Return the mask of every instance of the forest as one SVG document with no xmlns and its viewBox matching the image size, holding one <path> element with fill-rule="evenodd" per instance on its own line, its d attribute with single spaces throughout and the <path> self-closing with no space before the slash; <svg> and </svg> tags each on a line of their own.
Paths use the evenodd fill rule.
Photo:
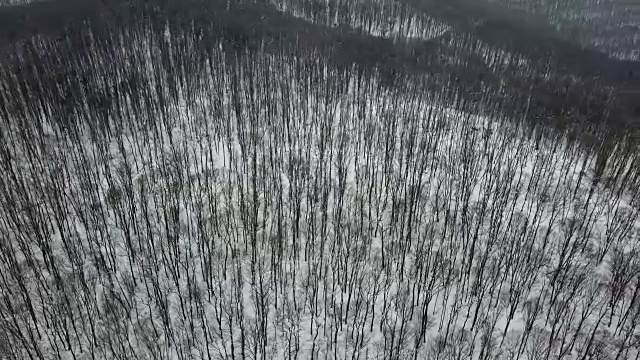
<svg viewBox="0 0 640 360">
<path fill-rule="evenodd" d="M 405 0 L 157 0 L 105 3 L 99 9 L 67 0 L 70 20 L 14 33 L 10 42 L 0 30 L 0 324 L 0 360 L 42 359 L 456 359 L 640 359 L 640 152 L 630 89 L 605 69 L 597 76 L 579 65 L 572 67 L 554 52 L 527 51 L 523 45 L 500 41 Z M 29 13 L 34 4 L 11 6 L 7 13 Z"/>
</svg>

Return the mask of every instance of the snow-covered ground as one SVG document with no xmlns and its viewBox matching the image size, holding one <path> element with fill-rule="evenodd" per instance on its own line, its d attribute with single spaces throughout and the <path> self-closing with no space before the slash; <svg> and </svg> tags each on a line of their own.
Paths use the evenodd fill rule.
<svg viewBox="0 0 640 360">
<path fill-rule="evenodd" d="M 315 3 L 307 1 L 271 0 L 270 4 L 278 10 L 289 15 L 312 23 L 330 27 L 341 27 L 354 30 L 366 35 L 391 39 L 398 41 L 428 40 L 435 41 L 447 47 L 457 54 L 440 59 L 451 65 L 466 65 L 466 59 L 459 54 L 472 55 L 494 71 L 510 66 L 517 68 L 526 73 L 531 65 L 531 61 L 521 54 L 507 51 L 465 34 L 456 32 L 452 27 L 444 22 L 416 10 L 395 0 L 362 0 L 345 2 L 340 0 L 329 0 Z"/>
<path fill-rule="evenodd" d="M 222 359 L 235 358 L 346 358 L 377 359 L 471 358 L 538 359 L 537 354 L 576 359 L 599 352 L 631 359 L 637 354 L 639 308 L 634 296 L 637 270 L 629 281 L 615 276 L 614 264 L 640 269 L 635 254 L 638 249 L 638 194 L 631 190 L 639 155 L 618 143 L 606 168 L 616 169 L 616 159 L 623 161 L 623 173 L 608 182 L 595 182 L 596 154 L 560 135 L 543 134 L 514 119 L 467 113 L 443 105 L 439 95 L 428 93 L 426 80 L 414 77 L 398 88 L 386 88 L 376 75 L 335 69 L 313 59 L 258 54 L 237 56 L 230 62 L 221 49 L 213 50 L 196 83 L 177 82 L 177 97 L 172 98 L 156 48 L 142 41 L 138 65 L 147 69 L 144 97 L 123 96 L 111 137 L 91 136 L 89 122 L 76 140 L 44 115 L 44 135 L 32 144 L 22 140 L 16 124 L 15 134 L 2 134 L 10 159 L 2 163 L 2 201 L 20 204 L 0 209 L 2 296 L 10 307 L 2 305 L 0 339 L 25 357 L 89 359 L 94 358 Z M 39 124 L 25 123 L 28 131 L 38 132 Z M 33 342 L 20 343 L 17 329 Z M 12 353 L 0 345 L 0 355 Z"/>
<path fill-rule="evenodd" d="M 417 13 L 394 1 L 361 0 L 355 1 L 329 0 L 317 3 L 316 7 L 310 7 L 308 3 L 298 1 L 282 0 L 271 0 L 270 4 L 278 10 L 298 18 L 318 24 L 331 27 L 345 27 L 360 31 L 368 35 L 404 41 L 409 40 L 431 40 L 439 37 L 451 30 L 449 26 L 429 16 Z"/>
</svg>

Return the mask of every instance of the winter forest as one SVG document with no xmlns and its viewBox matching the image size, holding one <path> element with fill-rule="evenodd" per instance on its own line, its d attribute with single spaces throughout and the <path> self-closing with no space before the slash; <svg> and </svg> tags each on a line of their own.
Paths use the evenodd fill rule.
<svg viewBox="0 0 640 360">
<path fill-rule="evenodd" d="M 404 0 L 152 0 L 93 2 L 89 11 L 70 0 L 55 3 L 77 12 L 60 28 L 53 24 L 0 37 L 0 359 L 155 359 L 458 359 L 640 359 L 640 160 L 637 109 L 629 83 L 618 80 L 631 64 L 510 30 L 472 9 L 460 17 L 443 2 Z M 0 8 L 0 18 L 48 5 L 45 1 Z M 565 60 L 582 53 L 579 65 Z"/>
</svg>

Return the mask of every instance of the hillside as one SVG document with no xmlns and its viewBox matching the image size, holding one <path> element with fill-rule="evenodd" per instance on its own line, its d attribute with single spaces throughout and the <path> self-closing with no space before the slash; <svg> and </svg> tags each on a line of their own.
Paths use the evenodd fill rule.
<svg viewBox="0 0 640 360">
<path fill-rule="evenodd" d="M 0 359 L 632 359 L 640 356 L 640 261 L 640 151 L 625 108 L 611 79 L 590 78 L 577 67 L 566 70 L 561 56 L 537 56 L 450 20 L 441 12 L 428 13 L 400 2 L 381 0 L 335 1 L 324 3 L 275 0 L 267 2 L 120 2 L 21 37 L 6 44 L 0 81 Z"/>
</svg>

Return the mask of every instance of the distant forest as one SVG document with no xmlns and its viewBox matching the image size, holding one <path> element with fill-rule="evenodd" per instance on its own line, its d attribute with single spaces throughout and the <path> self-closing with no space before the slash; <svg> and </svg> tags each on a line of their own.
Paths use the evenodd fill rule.
<svg viewBox="0 0 640 360">
<path fill-rule="evenodd" d="M 301 46 L 316 49 L 338 64 L 358 63 L 363 66 L 379 67 L 392 74 L 405 71 L 452 76 L 472 102 L 481 87 L 490 87 L 492 95 L 511 103 L 499 89 L 506 87 L 507 96 L 535 99 L 534 118 L 549 118 L 552 123 L 564 113 L 573 112 L 579 120 L 592 124 L 607 122 L 623 130 L 638 123 L 640 114 L 640 63 L 611 59 L 605 55 L 553 37 L 546 30 L 537 32 L 530 24 L 521 25 L 504 14 L 494 15 L 487 9 L 477 5 L 471 7 L 466 0 L 414 2 L 406 0 L 398 2 L 409 4 L 455 26 L 454 34 L 447 33 L 440 41 L 412 41 L 411 46 L 380 38 L 362 37 L 356 32 L 313 25 L 275 11 L 268 1 L 232 1 L 235 5 L 228 8 L 227 1 L 175 0 L 106 1 L 92 0 L 57 0 L 0 8 L 0 37 L 4 54 L 14 53 L 13 47 L 34 34 L 54 38 L 78 31 L 88 23 L 93 28 L 113 26 L 134 26 L 140 17 L 153 18 L 160 22 L 165 18 L 185 23 L 190 22 L 213 37 L 221 36 L 242 46 L 256 47 L 265 38 L 274 43 Z M 487 46 L 524 57 L 531 63 L 522 72 L 510 65 L 494 68 L 471 54 L 477 46 Z M 603 115 L 603 109 L 615 112 L 614 116 Z M 317 9 L 310 5 L 308 12 Z M 451 58 L 459 59 L 452 64 Z"/>
</svg>

